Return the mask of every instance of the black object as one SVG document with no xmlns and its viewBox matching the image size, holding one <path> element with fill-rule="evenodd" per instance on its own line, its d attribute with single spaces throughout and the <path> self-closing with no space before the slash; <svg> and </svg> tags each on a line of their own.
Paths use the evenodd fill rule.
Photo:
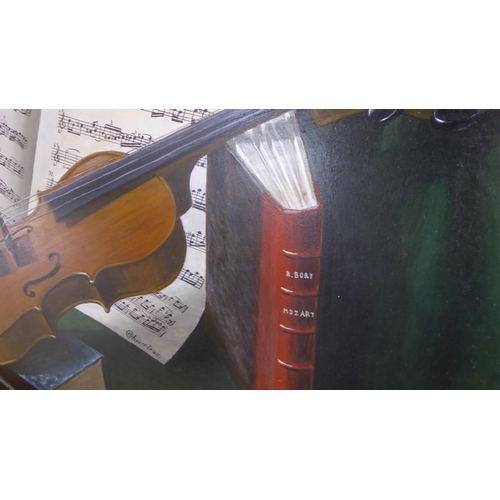
<svg viewBox="0 0 500 500">
<path fill-rule="evenodd" d="M 472 124 L 480 114 L 480 110 L 476 109 L 460 110 L 445 109 L 443 110 L 433 110 L 431 117 L 431 123 L 436 129 L 449 130 L 463 130 Z M 397 109 L 393 110 L 375 109 L 369 109 L 367 113 L 368 119 L 372 122 L 381 125 L 387 124 L 402 114 L 404 110 Z"/>
<path fill-rule="evenodd" d="M 388 123 L 394 119 L 402 114 L 404 110 L 386 110 L 368 109 L 368 117 L 371 121 L 375 123 L 384 125 Z"/>
<path fill-rule="evenodd" d="M 20 390 L 32 389 L 39 390 L 51 390 L 63 388 L 68 385 L 72 389 L 104 389 L 105 385 L 103 377 L 102 369 L 99 365 L 102 361 L 103 355 L 65 331 L 59 331 L 58 338 L 52 338 L 44 339 L 34 345 L 30 351 L 22 358 L 8 365 L 0 366 L 0 379 L 7 383 L 8 388 Z M 92 376 L 86 377 L 84 381 L 80 379 L 79 383 L 72 383 L 74 378 L 82 375 L 89 370 L 93 370 Z"/>
<path fill-rule="evenodd" d="M 434 110 L 431 119 L 431 123 L 438 128 L 454 130 L 461 130 L 472 124 L 478 116 L 481 110 L 472 109 L 466 110 L 449 110 Z"/>
</svg>

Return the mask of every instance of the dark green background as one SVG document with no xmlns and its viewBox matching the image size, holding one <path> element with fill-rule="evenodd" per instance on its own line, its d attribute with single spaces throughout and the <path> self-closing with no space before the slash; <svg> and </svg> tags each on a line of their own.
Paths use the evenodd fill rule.
<svg viewBox="0 0 500 500">
<path fill-rule="evenodd" d="M 363 113 L 317 128 L 308 112 L 299 112 L 299 118 L 309 150 L 313 173 L 320 189 L 325 219 L 316 369 L 314 385 L 316 389 L 495 389 L 500 387 L 500 117 L 499 111 L 488 111 L 463 131 L 435 130 L 428 121 L 403 114 L 384 128 L 369 122 Z M 234 388 L 232 380 L 208 336 L 203 321 L 172 361 L 164 367 L 133 346 L 77 312 L 69 312 L 61 320 L 60 325 L 105 355 L 104 367 L 107 386 L 112 389 L 180 388 L 187 389 Z"/>
<path fill-rule="evenodd" d="M 403 115 L 385 127 L 371 124 L 363 114 L 347 118 L 320 129 L 314 129 L 308 116 L 302 114 L 302 123 L 309 144 L 325 211 L 325 241 L 323 251 L 323 274 L 315 388 L 491 389 L 500 387 L 500 114 L 490 110 L 463 131 L 435 130 L 429 121 Z"/>
<path fill-rule="evenodd" d="M 163 365 L 128 342 L 90 318 L 75 310 L 71 310 L 61 318 L 58 327 L 73 335 L 104 355 L 103 368 L 106 386 L 109 389 L 153 390 L 164 389 L 235 389 L 234 383 L 207 335 L 202 321 L 184 345 L 167 365 Z"/>
</svg>

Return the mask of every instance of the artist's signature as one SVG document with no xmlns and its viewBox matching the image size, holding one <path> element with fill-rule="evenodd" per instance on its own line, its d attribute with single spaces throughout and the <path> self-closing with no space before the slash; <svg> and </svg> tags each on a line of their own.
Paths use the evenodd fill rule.
<svg viewBox="0 0 500 500">
<path fill-rule="evenodd" d="M 133 331 L 129 330 L 126 333 L 126 337 L 130 340 L 136 343 L 137 345 L 141 347 L 149 353 L 158 358 L 160 358 L 160 353 L 155 350 L 152 345 L 142 341 L 138 339 L 136 334 Z"/>
</svg>

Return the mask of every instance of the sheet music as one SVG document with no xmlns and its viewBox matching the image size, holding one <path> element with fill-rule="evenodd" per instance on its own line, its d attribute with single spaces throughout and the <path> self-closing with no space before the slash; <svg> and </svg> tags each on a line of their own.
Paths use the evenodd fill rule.
<svg viewBox="0 0 500 500">
<path fill-rule="evenodd" d="M 38 110 L 0 110 L 0 214 L 9 222 L 13 221 L 15 211 L 11 209 L 12 205 L 17 205 L 23 199 L 29 196 L 32 177 L 33 165 L 40 114 Z"/>
<path fill-rule="evenodd" d="M 202 159 L 194 168 L 190 187 L 193 197 L 193 206 L 182 218 L 187 244 L 187 256 L 182 270 L 177 280 L 164 290 L 155 294 L 121 300 L 112 307 L 109 315 L 97 304 L 78 305 L 79 310 L 103 324 L 162 363 L 166 363 L 174 355 L 197 325 L 205 308 L 205 205 L 206 159 Z M 33 176 L 32 193 L 45 190 L 54 185 L 59 179 L 75 162 L 91 153 L 110 150 L 130 152 L 148 145 L 182 126 L 187 126 L 210 115 L 214 110 L 194 110 L 43 110 L 40 119 L 40 129 Z"/>
</svg>

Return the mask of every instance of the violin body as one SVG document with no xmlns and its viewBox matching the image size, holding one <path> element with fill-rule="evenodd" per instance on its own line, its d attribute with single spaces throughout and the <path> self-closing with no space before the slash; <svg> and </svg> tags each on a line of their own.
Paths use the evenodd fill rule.
<svg viewBox="0 0 500 500">
<path fill-rule="evenodd" d="M 2 230 L 0 249 L 0 364 L 8 363 L 21 357 L 40 339 L 54 336 L 58 319 L 66 311 L 81 303 L 96 302 L 107 310 L 119 299 L 135 295 L 159 291 L 175 280 L 182 268 L 186 251 L 185 236 L 176 206 L 174 194 L 164 178 L 157 176 L 124 193 L 91 203 L 72 218 L 57 222 L 48 205 L 41 202 L 29 216 Z M 121 153 L 106 152 L 94 154 L 78 162 L 63 178 L 60 184 L 40 196 L 39 200 L 43 202 L 43 196 L 88 171 L 96 171 L 124 157 Z"/>
<path fill-rule="evenodd" d="M 189 182 L 191 171 L 198 160 L 230 139 L 264 122 L 282 114 L 287 110 L 253 109 L 247 110 L 224 110 L 155 142 L 129 155 L 110 152 L 93 154 L 81 160 L 51 189 L 40 194 L 38 207 L 26 218 L 9 226 L 0 218 L 0 365 L 20 359 L 39 339 L 54 336 L 58 319 L 66 311 L 79 304 L 91 302 L 101 304 L 107 311 L 118 299 L 160 291 L 173 282 L 183 268 L 186 252 L 186 241 L 180 217 L 191 205 Z"/>
</svg>

